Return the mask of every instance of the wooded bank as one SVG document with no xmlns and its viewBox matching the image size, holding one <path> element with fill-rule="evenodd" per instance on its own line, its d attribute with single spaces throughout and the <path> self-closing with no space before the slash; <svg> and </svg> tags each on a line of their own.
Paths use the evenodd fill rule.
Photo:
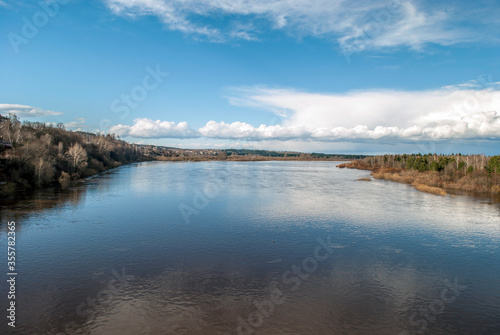
<svg viewBox="0 0 500 335">
<path fill-rule="evenodd" d="M 483 155 L 464 155 L 458 154 L 446 155 L 428 154 L 424 155 L 418 154 L 416 155 L 389 155 L 368 157 L 339 165 L 339 168 L 351 168 L 372 171 L 371 175 L 375 178 L 410 184 L 422 191 L 442 195 L 446 194 L 445 190 L 457 190 L 469 192 L 478 192 L 500 195 L 500 155 L 490 157 Z"/>
</svg>

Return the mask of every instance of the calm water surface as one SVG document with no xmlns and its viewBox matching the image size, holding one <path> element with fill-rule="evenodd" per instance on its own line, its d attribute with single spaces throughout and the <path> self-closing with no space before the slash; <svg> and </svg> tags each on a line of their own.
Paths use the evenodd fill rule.
<svg viewBox="0 0 500 335">
<path fill-rule="evenodd" d="M 368 174 L 363 171 L 337 169 L 335 162 L 227 162 L 181 163 L 153 162 L 126 166 L 77 184 L 65 190 L 46 189 L 16 204 L 1 204 L 0 257 L 7 256 L 7 221 L 15 220 L 17 225 L 17 327 L 13 331 L 6 323 L 6 312 L 2 312 L 0 334 L 345 334 L 500 334 L 500 205 L 466 196 L 440 197 L 419 192 L 405 185 L 381 181 L 361 182 L 356 179 Z M 0 308 L 7 309 L 7 283 L 3 279 L 0 283 Z M 6 278 L 6 261 L 2 272 Z"/>
</svg>

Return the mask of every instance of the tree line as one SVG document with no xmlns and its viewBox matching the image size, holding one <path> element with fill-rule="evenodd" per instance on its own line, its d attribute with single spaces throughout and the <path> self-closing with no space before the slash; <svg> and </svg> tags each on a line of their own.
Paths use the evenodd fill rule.
<svg viewBox="0 0 500 335">
<path fill-rule="evenodd" d="M 471 173 L 474 171 L 485 171 L 489 173 L 500 173 L 500 155 L 490 157 L 483 155 L 465 155 L 459 154 L 444 155 L 432 154 L 427 154 L 382 155 L 365 158 L 364 162 L 374 167 L 379 167 L 403 169 L 416 170 L 420 172 L 430 171 L 443 172 L 449 173 L 459 171 L 465 173 Z"/>
<path fill-rule="evenodd" d="M 103 135 L 65 130 L 62 124 L 55 125 L 38 122 L 22 122 L 14 115 L 10 115 L 8 119 L 4 119 L 0 124 L 0 141 L 10 144 L 12 148 L 1 150 L 0 155 L 0 193 L 8 194 L 13 192 L 17 189 L 28 189 L 47 185 L 57 181 L 64 183 L 70 180 L 90 176 L 109 169 L 128 163 L 143 160 L 143 157 L 135 145 L 123 141 L 113 135 Z"/>
<path fill-rule="evenodd" d="M 500 155 L 495 156 L 454 154 L 450 155 L 426 154 L 404 154 L 402 155 L 385 155 L 373 156 L 339 165 L 340 169 L 344 167 L 367 170 L 371 170 L 374 178 L 388 180 L 410 184 L 421 188 L 425 187 L 451 189 L 476 192 L 486 192 L 495 195 L 500 195 Z"/>
</svg>

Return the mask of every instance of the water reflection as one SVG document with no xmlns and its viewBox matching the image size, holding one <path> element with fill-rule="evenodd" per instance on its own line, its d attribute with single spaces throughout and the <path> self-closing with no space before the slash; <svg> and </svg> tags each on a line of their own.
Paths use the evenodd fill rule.
<svg viewBox="0 0 500 335">
<path fill-rule="evenodd" d="M 425 332 L 431 334 L 475 334 L 499 332 L 500 293 L 498 283 L 500 225 L 498 205 L 483 200 L 459 196 L 443 198 L 415 191 L 409 186 L 380 181 L 365 183 L 356 180 L 367 172 L 336 169 L 332 162 L 236 162 L 174 163 L 157 162 L 126 166 L 63 190 L 44 190 L 30 199 L 2 207 L 2 224 L 13 219 L 19 224 L 19 326 L 13 333 L 129 334 L 392 334 Z M 187 224 L 179 209 L 181 205 L 191 206 L 195 211 Z M 315 256 L 318 245 L 323 248 L 318 255 L 328 252 L 330 256 L 320 262 Z M 0 236 L 0 250 L 7 248 L 4 230 Z M 462 290 L 452 298 L 453 287 L 466 287 Z M 0 290 L 5 292 L 6 284 L 1 282 Z"/>
</svg>

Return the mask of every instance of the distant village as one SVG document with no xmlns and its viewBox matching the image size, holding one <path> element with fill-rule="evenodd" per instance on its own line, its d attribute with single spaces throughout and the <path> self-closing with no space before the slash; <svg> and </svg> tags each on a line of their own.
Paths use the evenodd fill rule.
<svg viewBox="0 0 500 335">
<path fill-rule="evenodd" d="M 171 147 L 142 144 L 134 144 L 129 144 L 134 148 L 144 157 L 154 160 L 252 160 L 259 159 L 308 160 L 345 160 L 360 159 L 367 156 L 361 155 L 328 154 L 318 153 L 305 153 L 290 151 L 275 151 L 263 150 L 241 149 L 184 149 Z M 13 147 L 14 139 L 2 137 L 0 131 L 0 156 L 4 156 L 5 152 Z M 84 143 L 91 143 L 99 136 L 103 136 L 91 132 L 75 131 L 70 131 L 81 136 Z M 45 123 L 37 122 L 25 122 L 23 124 L 28 125 L 34 129 L 48 127 Z M 0 115 L 0 129 L 5 125 L 1 124 L 9 121 L 11 118 Z M 64 129 L 64 125 L 60 123 L 54 127 Z M 115 135 L 105 135 L 117 138 Z"/>
<path fill-rule="evenodd" d="M 147 157 L 205 157 L 223 157 L 223 150 L 211 149 L 183 149 L 170 147 L 150 145 L 134 144 L 142 154 Z"/>
<path fill-rule="evenodd" d="M 183 149 L 170 147 L 150 145 L 142 145 L 134 144 L 143 156 L 158 160 L 247 160 L 335 160 L 345 160 L 360 159 L 367 156 L 361 155 L 326 154 L 320 153 L 306 153 L 290 151 L 277 151 L 263 150 L 241 149 Z"/>
</svg>

